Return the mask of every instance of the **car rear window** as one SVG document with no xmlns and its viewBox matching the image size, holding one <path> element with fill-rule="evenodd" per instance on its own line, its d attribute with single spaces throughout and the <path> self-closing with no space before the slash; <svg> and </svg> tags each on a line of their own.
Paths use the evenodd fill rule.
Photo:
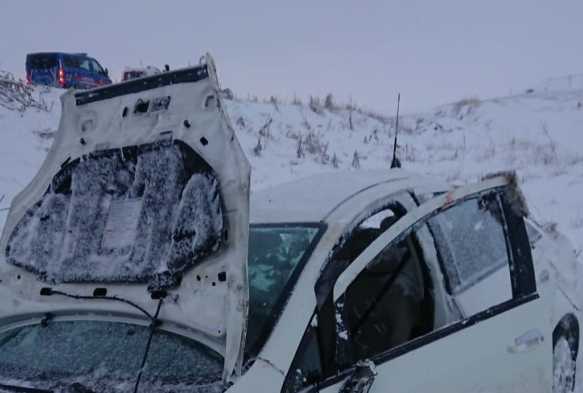
<svg viewBox="0 0 583 393">
<path fill-rule="evenodd" d="M 57 58 L 55 54 L 33 54 L 27 56 L 26 63 L 27 67 L 31 69 L 41 69 L 52 68 L 57 65 Z"/>
</svg>

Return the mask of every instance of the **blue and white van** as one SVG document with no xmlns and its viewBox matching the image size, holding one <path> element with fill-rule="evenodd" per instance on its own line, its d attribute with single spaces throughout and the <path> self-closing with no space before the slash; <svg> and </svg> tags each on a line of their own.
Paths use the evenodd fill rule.
<svg viewBox="0 0 583 393">
<path fill-rule="evenodd" d="M 33 84 L 48 85 L 65 88 L 73 87 L 80 89 L 88 89 L 111 84 L 112 82 L 108 75 L 108 70 L 100 65 L 98 61 L 84 53 L 76 53 L 48 52 L 46 53 L 32 53 L 27 55 L 26 60 L 26 83 Z"/>
</svg>

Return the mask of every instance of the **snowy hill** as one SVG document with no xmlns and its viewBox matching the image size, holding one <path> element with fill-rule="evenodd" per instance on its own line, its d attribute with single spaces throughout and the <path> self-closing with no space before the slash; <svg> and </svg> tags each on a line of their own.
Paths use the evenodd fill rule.
<svg viewBox="0 0 583 393">
<path fill-rule="evenodd" d="M 409 114 L 400 119 L 400 128 L 398 156 L 406 169 L 434 175 L 460 184 L 477 181 L 485 174 L 506 169 L 516 169 L 534 216 L 538 221 L 552 221 L 558 223 L 561 230 L 569 236 L 578 250 L 583 249 L 583 116 L 583 90 L 574 89 L 557 92 L 550 90 L 485 101 L 471 98 L 437 108 L 431 113 Z M 253 166 L 253 184 L 255 189 L 315 172 L 338 170 L 357 170 L 357 165 L 361 168 L 389 168 L 392 155 L 394 131 L 394 118 L 382 118 L 374 114 L 352 113 L 353 131 L 350 126 L 351 110 L 316 108 L 322 114 L 317 113 L 308 106 L 242 102 L 229 102 L 229 112 Z M 262 149 L 257 153 L 253 152 L 259 143 Z M 301 145 L 304 156 L 297 154 Z"/>
<path fill-rule="evenodd" d="M 398 155 L 406 169 L 438 176 L 451 182 L 461 183 L 474 182 L 487 173 L 504 169 L 516 169 L 534 216 L 538 221 L 553 221 L 571 238 L 577 250 L 583 249 L 583 88 L 579 77 L 573 76 L 570 81 L 555 78 L 529 93 L 491 100 L 469 98 L 436 108 L 430 113 L 406 114 L 401 116 Z M 252 186 L 255 190 L 299 177 L 319 172 L 365 168 L 389 168 L 392 155 L 395 119 L 326 100 L 314 100 L 310 103 L 283 103 L 273 98 L 266 102 L 243 100 L 227 102 L 229 114 L 253 167 Z M 4 194 L 0 209 L 7 208 L 13 196 L 31 180 L 43 160 L 52 140 L 51 132 L 57 128 L 60 114 L 59 96 L 63 91 L 36 88 L 32 96 L 45 101 L 50 111 L 29 108 L 23 111 L 0 106 L 0 197 Z M 7 212 L 0 210 L 0 232 L 3 227 Z"/>
</svg>

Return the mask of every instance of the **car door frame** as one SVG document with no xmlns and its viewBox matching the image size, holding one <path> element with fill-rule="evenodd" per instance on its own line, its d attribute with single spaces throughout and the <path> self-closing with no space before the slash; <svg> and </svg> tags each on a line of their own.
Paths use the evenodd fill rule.
<svg viewBox="0 0 583 393">
<path fill-rule="evenodd" d="M 378 364 L 382 364 L 400 356 L 434 342 L 461 330 L 474 325 L 539 298 L 536 288 L 534 269 L 530 248 L 523 217 L 528 214 L 522 195 L 516 184 L 515 174 L 508 173 L 498 176 L 489 178 L 480 183 L 458 188 L 433 198 L 407 214 L 381 235 L 361 254 L 345 270 L 338 278 L 334 287 L 333 297 L 336 315 L 341 316 L 340 322 L 336 324 L 336 361 L 342 370 L 317 384 L 317 389 L 324 389 L 339 383 L 350 375 L 354 370 L 354 366 L 345 367 L 353 362 L 350 357 L 350 341 L 345 334 L 346 316 L 343 309 L 345 292 L 351 283 L 376 255 L 380 253 L 386 246 L 396 241 L 404 234 L 413 230 L 416 224 L 423 223 L 428 219 L 466 200 L 494 191 L 506 197 L 500 198 L 506 222 L 504 229 L 511 274 L 512 299 L 492 307 L 487 310 L 465 318 L 379 354 L 374 357 Z M 508 228 L 512 228 L 515 241 L 510 243 Z"/>
</svg>

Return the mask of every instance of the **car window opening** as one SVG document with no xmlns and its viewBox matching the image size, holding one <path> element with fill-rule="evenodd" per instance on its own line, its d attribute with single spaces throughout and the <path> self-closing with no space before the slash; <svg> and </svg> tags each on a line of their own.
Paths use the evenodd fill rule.
<svg viewBox="0 0 583 393">
<path fill-rule="evenodd" d="M 377 256 L 349 288 L 346 294 L 346 305 L 350 334 L 353 341 L 353 360 L 360 359 L 382 350 L 386 350 L 432 330 L 433 326 L 433 302 L 431 296 L 431 281 L 424 261 L 420 258 L 421 250 L 415 236 L 409 235 Z M 407 212 L 402 205 L 394 203 L 369 217 L 356 227 L 348 236 L 340 248 L 334 253 L 328 266 L 329 278 L 319 281 L 319 291 L 325 291 L 329 295 L 338 276 L 351 263 L 383 233 L 402 217 Z M 325 374 L 331 375 L 335 369 L 334 318 L 330 295 L 319 312 L 318 339 L 323 350 L 322 357 L 322 365 Z"/>
<path fill-rule="evenodd" d="M 489 194 L 475 199 L 469 199 L 428 219 L 426 223 L 405 234 L 375 257 L 364 271 L 355 279 L 346 292 L 346 310 L 350 327 L 353 360 L 371 358 L 434 330 L 433 318 L 427 318 L 429 312 L 433 315 L 434 305 L 431 296 L 431 281 L 428 275 L 426 257 L 419 246 L 419 235 L 430 226 L 433 230 L 433 247 L 444 263 L 445 276 L 454 292 L 452 301 L 462 312 L 456 319 L 473 316 L 494 306 L 512 299 L 511 283 L 507 247 L 504 232 L 504 220 L 497 195 Z M 500 288 L 495 295 L 484 296 L 483 291 L 491 285 Z M 394 223 L 398 219 L 388 218 L 381 223 L 381 232 Z"/>
<path fill-rule="evenodd" d="M 348 315 L 348 326 L 352 343 L 352 360 L 368 358 L 404 343 L 431 330 L 433 319 L 422 321 L 421 314 L 422 305 L 428 297 L 424 282 L 431 282 L 423 280 L 425 263 L 420 259 L 414 236 L 409 235 L 381 252 L 349 287 L 346 293 L 346 311 Z M 377 228 L 370 228 L 365 232 L 361 232 L 358 237 L 367 239 L 353 246 L 353 252 L 358 255 L 401 217 L 396 211 L 384 217 Z"/>
</svg>

